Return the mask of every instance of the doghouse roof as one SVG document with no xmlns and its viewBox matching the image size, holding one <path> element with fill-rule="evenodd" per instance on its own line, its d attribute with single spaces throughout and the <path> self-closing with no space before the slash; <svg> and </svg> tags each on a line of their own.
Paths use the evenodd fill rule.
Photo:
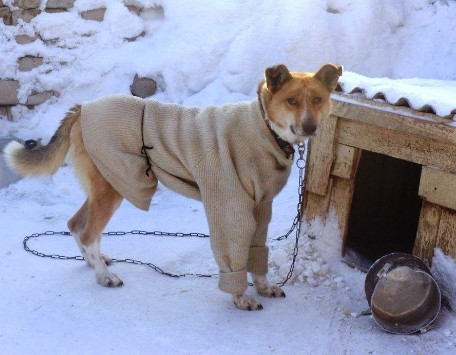
<svg viewBox="0 0 456 355">
<path fill-rule="evenodd" d="M 456 81 L 452 81 L 425 79 L 400 79 L 378 78 L 371 78 L 350 72 L 344 72 L 343 76 L 340 78 L 338 91 L 351 96 L 358 96 L 377 101 L 385 101 L 392 105 L 409 107 L 417 111 L 436 114 L 438 116 L 456 121 Z"/>
</svg>

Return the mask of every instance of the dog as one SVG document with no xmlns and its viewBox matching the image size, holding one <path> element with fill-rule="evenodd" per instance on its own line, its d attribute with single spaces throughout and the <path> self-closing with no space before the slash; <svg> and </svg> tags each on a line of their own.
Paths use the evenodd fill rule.
<svg viewBox="0 0 456 355">
<path fill-rule="evenodd" d="M 68 222 L 68 226 L 88 264 L 94 269 L 98 283 L 109 288 L 123 285 L 120 278 L 108 270 L 111 259 L 100 252 L 101 233 L 122 201 L 126 199 L 140 209 L 148 210 L 159 181 L 176 192 L 203 202 L 209 227 L 211 248 L 219 268 L 219 289 L 233 295 L 234 304 L 241 310 L 258 310 L 263 308 L 260 302 L 246 295 L 248 272 L 252 274 L 253 284 L 260 295 L 266 297 L 285 297 L 284 290 L 268 281 L 268 248 L 266 244 L 267 229 L 271 218 L 272 200 L 284 186 L 289 176 L 294 152 L 293 146 L 318 133 L 321 121 L 330 115 L 331 109 L 330 95 L 335 89 L 342 72 L 341 66 L 326 63 L 316 73 L 290 72 L 284 64 L 267 68 L 258 86 L 258 97 L 251 101 L 201 109 L 143 99 L 125 95 L 112 95 L 73 107 L 66 115 L 47 145 L 27 147 L 13 140 L 4 149 L 7 165 L 21 176 L 51 175 L 62 165 L 68 155 L 87 194 L 87 199 L 76 213 Z"/>
</svg>

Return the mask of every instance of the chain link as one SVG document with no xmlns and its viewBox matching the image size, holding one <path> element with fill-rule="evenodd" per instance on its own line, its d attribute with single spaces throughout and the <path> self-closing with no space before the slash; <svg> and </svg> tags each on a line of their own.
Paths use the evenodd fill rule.
<svg viewBox="0 0 456 355">
<path fill-rule="evenodd" d="M 292 254 L 292 260 L 289 271 L 285 279 L 277 284 L 282 287 L 291 277 L 293 273 L 297 255 L 298 255 L 298 246 L 301 228 L 302 207 L 303 205 L 305 176 L 304 174 L 305 160 L 304 156 L 305 152 L 305 146 L 303 142 L 298 145 L 298 152 L 299 156 L 296 162 L 296 164 L 299 169 L 299 179 L 297 213 L 288 232 L 274 240 L 280 241 L 286 239 L 295 229 L 295 243 Z M 71 233 L 67 231 L 46 231 L 41 233 L 35 233 L 25 237 L 23 241 L 23 247 L 25 251 L 37 256 L 45 258 L 49 258 L 63 260 L 85 260 L 84 256 L 69 256 L 54 254 L 47 254 L 30 248 L 28 242 L 32 239 L 37 239 L 43 236 L 52 236 L 56 235 L 71 236 Z M 146 236 L 158 236 L 184 238 L 186 237 L 209 238 L 209 235 L 201 233 L 188 233 L 174 232 L 152 231 L 133 230 L 128 232 L 122 231 L 113 231 L 101 233 L 102 235 L 109 236 L 141 235 Z M 218 273 L 207 274 L 195 273 L 174 273 L 165 271 L 156 265 L 150 262 L 146 262 L 129 258 L 121 259 L 112 258 L 112 263 L 123 263 L 148 266 L 157 272 L 163 275 L 175 278 L 184 277 L 209 277 L 218 276 Z"/>
</svg>

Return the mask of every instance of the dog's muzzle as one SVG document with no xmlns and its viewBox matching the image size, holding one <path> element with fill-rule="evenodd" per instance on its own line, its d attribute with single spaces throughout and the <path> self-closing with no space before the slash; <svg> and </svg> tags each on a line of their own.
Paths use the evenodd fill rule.
<svg viewBox="0 0 456 355">
<path fill-rule="evenodd" d="M 295 126 L 291 125 L 290 128 L 291 132 L 296 135 L 299 136 L 303 137 L 307 137 L 315 135 L 317 130 L 317 126 L 315 123 L 311 122 L 304 122 L 300 127 L 296 128 Z"/>
</svg>

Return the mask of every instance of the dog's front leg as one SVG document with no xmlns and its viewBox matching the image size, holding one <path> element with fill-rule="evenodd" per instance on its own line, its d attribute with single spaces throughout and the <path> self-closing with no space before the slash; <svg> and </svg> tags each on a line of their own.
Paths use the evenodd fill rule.
<svg viewBox="0 0 456 355">
<path fill-rule="evenodd" d="M 256 228 L 256 222 L 253 214 L 254 202 L 244 191 L 230 191 L 225 194 L 218 186 L 214 186 L 212 190 L 201 189 L 211 236 L 210 240 L 213 253 L 216 261 L 219 267 L 219 278 L 218 287 L 223 291 L 232 294 L 233 300 L 236 307 L 242 310 L 259 310 L 263 308 L 261 304 L 256 300 L 247 296 L 245 292 L 248 286 L 247 279 L 247 265 L 249 254 L 249 247 L 251 239 Z"/>
<path fill-rule="evenodd" d="M 272 214 L 272 201 L 265 201 L 256 205 L 254 209 L 254 217 L 256 221 L 256 229 L 252 239 L 249 252 L 248 271 L 252 274 L 253 282 L 257 292 L 262 296 L 267 297 L 285 297 L 285 292 L 279 287 L 270 283 L 268 280 L 266 275 L 268 271 L 268 248 L 266 245 L 268 227 Z"/>
</svg>

